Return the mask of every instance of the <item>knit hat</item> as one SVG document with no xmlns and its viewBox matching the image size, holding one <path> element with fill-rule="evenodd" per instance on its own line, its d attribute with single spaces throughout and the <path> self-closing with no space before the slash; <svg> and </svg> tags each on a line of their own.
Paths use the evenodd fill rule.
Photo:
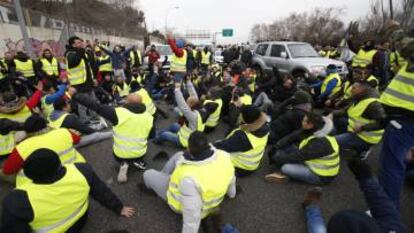
<svg viewBox="0 0 414 233">
<path fill-rule="evenodd" d="M 378 233 L 382 232 L 374 219 L 370 217 L 365 213 L 360 211 L 350 210 L 346 210 L 338 213 L 333 216 L 330 220 L 327 227 L 327 232 L 330 233 L 351 233 L 349 232 L 356 233 Z"/>
<path fill-rule="evenodd" d="M 25 161 L 23 165 L 24 172 L 27 177 L 33 180 L 42 180 L 50 178 L 54 176 L 58 172 L 61 167 L 61 162 L 59 158 L 58 154 L 49 149 L 43 148 L 34 151 Z"/>
<path fill-rule="evenodd" d="M 221 88 L 216 86 L 217 87 L 213 87 L 209 90 L 211 97 L 211 98 L 216 99 L 221 98 L 222 94 L 222 90 Z"/>
<path fill-rule="evenodd" d="M 333 64 L 329 64 L 326 69 L 326 71 L 328 74 L 332 73 L 336 73 L 337 71 L 337 66 Z"/>
<path fill-rule="evenodd" d="M 185 45 L 185 41 L 182 39 L 177 39 L 176 42 L 176 46 L 179 48 L 183 48 Z"/>
<path fill-rule="evenodd" d="M 313 102 L 312 97 L 310 94 L 304 91 L 298 91 L 294 93 L 293 100 L 293 105 L 304 104 L 308 103 L 312 103 Z"/>
<path fill-rule="evenodd" d="M 25 122 L 24 124 L 24 128 L 27 133 L 32 133 L 37 132 L 47 127 L 47 120 L 42 117 L 38 114 L 34 114 L 28 118 Z"/>
<path fill-rule="evenodd" d="M 256 107 L 252 105 L 246 105 L 241 107 L 241 111 L 242 117 L 245 123 L 250 124 L 254 122 L 260 118 L 261 116 L 261 111 Z"/>
</svg>

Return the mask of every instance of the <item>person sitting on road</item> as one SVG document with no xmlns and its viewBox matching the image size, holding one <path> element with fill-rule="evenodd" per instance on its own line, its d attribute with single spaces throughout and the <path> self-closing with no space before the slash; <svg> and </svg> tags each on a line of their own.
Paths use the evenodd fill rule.
<svg viewBox="0 0 414 233">
<path fill-rule="evenodd" d="M 281 172 L 272 173 L 265 176 L 265 180 L 269 182 L 284 182 L 289 178 L 311 184 L 326 184 L 332 182 L 339 173 L 340 167 L 339 146 L 335 138 L 327 135 L 333 130 L 333 124 L 331 120 L 316 113 L 307 112 L 302 122 L 302 130 L 291 134 L 280 140 L 269 152 L 269 159 L 271 163 L 281 167 Z M 290 143 L 300 140 L 299 147 Z"/>
<path fill-rule="evenodd" d="M 239 177 L 245 176 L 252 173 L 258 169 L 266 147 L 270 130 L 266 120 L 268 117 L 257 108 L 251 105 L 241 107 L 242 123 L 238 128 L 234 130 L 223 140 L 218 141 L 213 144 L 215 148 L 226 151 L 226 152 L 230 153 L 231 159 L 236 169 L 236 175 Z"/>
<path fill-rule="evenodd" d="M 130 91 L 130 87 L 126 82 L 121 76 L 116 76 L 115 81 L 113 93 L 114 97 L 118 104 L 122 103 L 127 96 L 129 95 Z"/>
<path fill-rule="evenodd" d="M 206 121 L 206 126 L 204 131 L 205 133 L 209 133 L 213 131 L 217 126 L 219 123 L 222 109 L 223 105 L 223 101 L 221 97 L 222 93 L 222 89 L 219 87 L 211 87 L 207 93 L 207 98 L 203 103 L 203 108 L 207 109 L 207 112 L 211 112 L 213 114 L 210 114 L 210 115 Z"/>
<path fill-rule="evenodd" d="M 316 94 L 315 99 L 316 105 L 318 106 L 322 106 L 328 98 L 334 95 L 338 92 L 340 91 L 342 83 L 341 78 L 339 75 L 337 67 L 333 64 L 331 64 L 327 66 L 326 71 L 326 76 L 323 80 L 311 85 L 314 89 Z"/>
<path fill-rule="evenodd" d="M 56 91 L 52 82 L 46 82 L 43 87 L 43 96 L 41 100 L 41 104 L 43 115 L 47 118 L 49 117 L 53 110 L 53 103 L 61 98 L 65 95 L 66 89 L 66 84 L 62 84 L 58 86 L 58 90 Z"/>
<path fill-rule="evenodd" d="M 121 107 L 114 107 L 103 105 L 86 98 L 82 95 L 77 95 L 76 89 L 70 87 L 69 92 L 72 97 L 72 99 L 92 110 L 113 124 L 113 137 L 114 141 L 113 148 L 113 153 L 114 157 L 120 164 L 118 176 L 118 182 L 123 183 L 127 182 L 127 175 L 129 163 L 142 170 L 146 169 L 146 164 L 143 159 L 147 152 L 147 140 L 154 137 L 155 133 L 155 130 L 153 126 L 153 116 L 147 112 L 145 106 L 142 102 L 142 98 L 138 95 L 134 94 L 130 94 L 127 96 L 125 105 Z"/>
<path fill-rule="evenodd" d="M 31 181 L 24 185 L 16 188 L 4 198 L 2 206 L 2 216 L 0 232 L 15 233 L 46 232 L 80 232 L 87 221 L 89 206 L 89 196 L 107 208 L 119 215 L 130 219 L 135 213 L 135 209 L 124 205 L 119 199 L 95 173 L 90 165 L 83 163 L 79 163 L 62 165 L 58 154 L 52 150 L 42 148 L 33 151 L 24 163 L 23 168 L 25 174 Z"/>
<path fill-rule="evenodd" d="M 16 144 L 16 141 L 13 132 L 16 131 L 20 131 L 24 130 L 24 124 L 22 123 L 16 122 L 5 118 L 1 118 L 3 119 L 0 119 L 0 169 L 2 169 L 4 161 L 6 161 L 7 160 Z M 3 180 L 8 182 L 14 184 L 14 178 L 3 174 L 3 171 L 0 171 L 0 180 Z"/>
<path fill-rule="evenodd" d="M 216 211 L 219 207 L 226 194 L 229 198 L 234 198 L 236 194 L 236 179 L 234 175 L 234 168 L 229 156 L 226 152 L 211 147 L 206 136 L 202 133 L 196 131 L 190 134 L 189 141 L 188 150 L 177 153 L 169 159 L 161 171 L 151 169 L 144 172 L 143 177 L 144 183 L 141 187 L 145 192 L 148 188 L 153 191 L 168 204 L 173 211 L 183 215 L 183 220 L 182 233 L 197 233 L 199 229 L 201 220 L 205 218 Z"/>
<path fill-rule="evenodd" d="M 145 88 L 140 84 L 137 82 L 132 82 L 130 85 L 130 89 L 131 93 L 134 93 L 141 96 L 143 104 L 146 106 L 146 110 L 152 115 L 155 116 L 156 112 L 157 112 L 157 108 L 153 102 L 152 98 L 151 97 L 146 88 Z"/>
</svg>

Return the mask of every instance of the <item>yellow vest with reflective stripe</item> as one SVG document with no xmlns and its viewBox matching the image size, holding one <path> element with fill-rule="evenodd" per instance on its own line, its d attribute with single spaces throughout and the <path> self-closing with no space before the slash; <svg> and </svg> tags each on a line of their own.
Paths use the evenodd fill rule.
<svg viewBox="0 0 414 233">
<path fill-rule="evenodd" d="M 29 59 L 25 62 L 20 61 L 16 59 L 14 59 L 14 62 L 16 66 L 16 71 L 22 73 L 23 77 L 27 78 L 35 76 L 34 70 L 33 67 L 33 61 L 30 59 Z"/>
<path fill-rule="evenodd" d="M 256 84 L 255 80 L 256 80 L 257 75 L 252 75 L 251 78 L 251 83 L 248 84 L 248 86 L 251 92 L 253 93 L 255 92 Z"/>
<path fill-rule="evenodd" d="M 130 64 L 132 65 L 136 64 L 135 63 L 134 51 L 131 50 L 129 55 L 130 59 Z M 137 51 L 138 63 L 139 64 L 141 64 L 142 58 L 141 52 L 137 50 L 136 53 Z"/>
<path fill-rule="evenodd" d="M 50 116 L 50 115 L 53 111 L 54 110 L 53 103 L 51 104 L 47 104 L 46 101 L 46 97 L 50 95 L 45 95 L 47 96 L 43 96 L 41 100 L 41 105 L 43 113 L 46 117 L 46 118 Z"/>
<path fill-rule="evenodd" d="M 15 142 L 14 135 L 11 131 L 9 134 L 5 135 L 0 134 L 0 159 L 1 157 L 1 156 L 5 156 L 10 154 L 14 148 L 15 146 Z"/>
<path fill-rule="evenodd" d="M 201 63 L 205 65 L 209 65 L 210 63 L 210 59 L 211 53 L 208 51 L 206 54 L 203 50 L 201 53 L 202 56 Z"/>
<path fill-rule="evenodd" d="M 154 115 L 156 112 L 156 108 L 154 104 L 152 99 L 145 88 L 142 88 L 136 92 L 135 93 L 141 96 L 143 104 L 145 104 L 146 108 L 146 112 L 147 111 L 152 115 Z"/>
<path fill-rule="evenodd" d="M 0 118 L 6 118 L 20 123 L 24 123 L 32 114 L 32 113 L 28 107 L 26 106 L 24 106 L 19 112 L 12 114 L 0 113 Z"/>
<path fill-rule="evenodd" d="M 373 58 L 377 51 L 378 50 L 373 49 L 369 51 L 366 51 L 362 49 L 360 49 L 357 54 L 357 55 L 354 56 L 352 60 L 352 67 L 365 67 L 370 64 L 372 63 Z"/>
<path fill-rule="evenodd" d="M 391 70 L 395 73 L 398 73 L 401 68 L 407 64 L 407 61 L 400 55 L 398 51 L 394 51 L 396 52 L 391 52 L 389 56 L 390 56 L 390 60 L 389 62 L 391 66 Z"/>
<path fill-rule="evenodd" d="M 375 76 L 371 75 L 365 80 L 370 81 L 374 81 L 376 84 L 376 89 L 379 90 L 379 82 L 377 78 Z"/>
<path fill-rule="evenodd" d="M 87 76 L 86 65 L 84 59 L 81 59 L 80 63 L 75 67 L 71 68 L 68 68 L 67 71 L 68 80 L 71 85 L 78 85 L 82 84 L 86 82 Z M 68 64 L 67 58 L 66 60 L 66 64 Z"/>
<path fill-rule="evenodd" d="M 86 212 L 88 208 L 88 203 L 90 188 L 86 179 L 80 171 L 73 165 L 66 165 L 66 174 L 59 180 L 51 184 L 36 184 L 29 182 L 24 185 L 17 188 L 17 189 L 25 191 L 27 195 L 33 210 L 34 218 L 29 224 L 33 232 L 40 233 L 60 233 L 65 232 L 77 222 Z"/>
<path fill-rule="evenodd" d="M 42 64 L 42 69 L 47 75 L 52 76 L 52 75 L 57 76 L 59 75 L 58 64 L 58 62 L 56 58 L 52 58 L 52 62 L 51 63 L 45 58 L 43 58 L 40 60 Z"/>
<path fill-rule="evenodd" d="M 243 105 L 251 105 L 252 103 L 252 97 L 250 95 L 246 94 L 244 94 L 244 95 L 240 97 L 240 100 Z"/>
<path fill-rule="evenodd" d="M 147 112 L 136 114 L 132 112 L 125 108 L 119 107 L 115 109 L 118 120 L 118 124 L 113 127 L 113 137 L 114 141 L 113 148 L 114 153 L 117 157 L 122 158 L 128 159 L 139 158 L 145 155 L 147 151 L 147 140 L 153 125 L 153 119 L 152 115 Z"/>
<path fill-rule="evenodd" d="M 62 125 L 65 119 L 68 114 L 69 113 L 65 113 L 63 114 L 59 117 L 57 119 L 53 120 L 50 119 L 50 114 L 48 120 L 49 120 L 49 124 L 48 125 L 52 128 L 57 129 L 61 128 Z"/>
<path fill-rule="evenodd" d="M 0 62 L 0 80 L 4 79 L 6 76 L 7 75 L 2 72 L 1 73 L 1 69 L 2 67 L 7 70 L 7 65 L 4 61 L 4 59 L 1 59 Z M 6 72 L 7 74 L 7 71 Z"/>
<path fill-rule="evenodd" d="M 196 129 L 191 129 L 185 122 L 181 127 L 178 133 L 179 140 L 181 144 L 184 148 L 187 148 L 188 146 L 188 140 L 190 136 L 190 134 L 196 131 L 203 132 L 204 132 L 205 126 L 205 125 L 202 121 L 202 119 L 200 114 L 197 110 L 197 125 Z"/>
<path fill-rule="evenodd" d="M 99 67 L 99 71 L 102 72 L 112 72 L 113 70 L 111 59 L 109 55 L 104 55 L 106 56 L 102 56 L 98 58 L 100 62 L 107 62 L 105 63 L 100 65 Z"/>
<path fill-rule="evenodd" d="M 248 151 L 242 152 L 234 152 L 230 153 L 232 162 L 235 167 L 251 171 L 258 169 L 266 147 L 268 139 L 269 133 L 262 137 L 258 137 L 248 132 L 242 130 L 242 129 L 238 128 L 228 135 L 227 138 L 231 137 L 236 131 L 241 130 L 245 133 L 249 141 L 253 148 Z"/>
<path fill-rule="evenodd" d="M 406 71 L 407 65 L 403 66 L 393 80 L 390 82 L 388 86 L 382 94 L 380 99 L 381 103 L 382 103 L 388 106 L 407 109 L 407 110 L 414 111 L 414 73 Z"/>
<path fill-rule="evenodd" d="M 130 89 L 129 85 L 125 82 L 123 82 L 122 88 L 117 84 L 115 84 L 115 88 L 118 93 L 121 96 L 119 97 L 124 97 L 128 96 L 129 92 L 130 94 Z"/>
<path fill-rule="evenodd" d="M 218 99 L 214 100 L 207 100 L 204 102 L 204 106 L 205 105 L 209 103 L 216 103 L 218 106 L 216 110 L 209 116 L 205 124 L 206 126 L 211 127 L 215 127 L 218 125 L 220 118 L 223 103 L 222 99 Z"/>
<path fill-rule="evenodd" d="M 331 96 L 337 93 L 341 88 L 341 79 L 338 73 L 332 73 L 328 75 L 324 80 L 321 87 L 321 93 L 323 93 L 325 92 L 329 82 L 334 79 L 337 79 L 337 83 L 333 90 L 332 90 L 330 95 L 328 96 Z"/>
<path fill-rule="evenodd" d="M 55 129 L 43 134 L 30 137 L 19 143 L 16 147 L 16 149 L 24 161 L 35 151 L 42 148 L 50 149 L 58 154 L 62 164 L 72 164 L 76 162 L 85 162 L 85 160 L 81 154 L 75 149 L 73 145 L 73 141 L 71 133 L 66 129 L 60 128 L 62 129 Z M 21 169 L 16 179 L 16 188 L 24 184 L 29 180 L 24 174 L 23 169 Z"/>
<path fill-rule="evenodd" d="M 339 173 L 340 167 L 339 146 L 335 138 L 330 136 L 326 136 L 326 138 L 329 142 L 334 152 L 330 155 L 319 158 L 306 161 L 305 162 L 305 163 L 309 168 L 312 172 L 319 176 L 335 176 Z M 315 136 L 311 136 L 300 142 L 299 149 L 301 149 L 307 145 L 311 140 L 315 138 Z"/>
<path fill-rule="evenodd" d="M 350 82 L 348 81 L 346 81 L 344 85 L 344 99 L 347 99 L 351 98 L 352 94 L 351 92 L 352 86 Z"/>
<path fill-rule="evenodd" d="M 183 49 L 183 55 L 182 57 L 178 57 L 173 53 L 172 57 L 171 62 L 170 70 L 173 72 L 186 72 L 187 57 L 187 53 L 185 49 Z"/>
<path fill-rule="evenodd" d="M 144 82 L 145 78 L 145 73 L 144 76 L 139 75 L 136 77 L 132 76 L 131 79 L 131 84 L 134 80 L 135 81 L 140 84 L 142 84 Z"/>
<path fill-rule="evenodd" d="M 202 201 L 201 217 L 204 218 L 216 209 L 224 199 L 225 196 L 234 176 L 234 168 L 228 154 L 225 152 L 220 150 L 216 150 L 214 155 L 206 161 L 196 162 L 192 162 L 180 161 L 172 173 L 167 194 L 167 201 L 170 207 L 177 213 L 182 213 L 183 206 L 181 201 L 182 195 L 179 189 L 179 185 L 184 178 L 190 178 L 195 181 L 196 184 L 199 188 Z"/>
<path fill-rule="evenodd" d="M 356 105 L 352 104 L 350 108 L 347 110 L 348 118 L 348 130 L 349 132 L 353 132 L 353 128 L 357 125 L 362 126 L 376 121 L 368 119 L 362 117 L 363 114 L 366 109 L 370 104 L 374 102 L 379 101 L 377 98 L 368 98 L 358 102 Z M 381 140 L 384 130 L 377 130 L 375 131 L 363 131 L 357 134 L 357 136 L 366 142 L 372 144 L 376 144 Z"/>
</svg>

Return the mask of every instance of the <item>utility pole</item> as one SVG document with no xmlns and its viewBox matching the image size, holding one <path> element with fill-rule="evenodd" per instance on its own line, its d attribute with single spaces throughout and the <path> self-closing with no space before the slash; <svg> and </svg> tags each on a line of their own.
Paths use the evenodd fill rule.
<svg viewBox="0 0 414 233">
<path fill-rule="evenodd" d="M 394 19 L 393 4 L 393 0 L 389 0 L 390 13 L 390 17 L 392 21 Z"/>
<path fill-rule="evenodd" d="M 21 3 L 20 5 L 20 0 L 13 0 L 13 2 L 17 16 L 21 32 L 22 36 L 24 40 L 25 48 L 26 52 L 29 57 L 34 58 L 33 55 L 34 55 L 33 52 L 31 44 L 29 40 L 29 38 L 25 22 L 24 16 L 22 10 Z"/>
</svg>

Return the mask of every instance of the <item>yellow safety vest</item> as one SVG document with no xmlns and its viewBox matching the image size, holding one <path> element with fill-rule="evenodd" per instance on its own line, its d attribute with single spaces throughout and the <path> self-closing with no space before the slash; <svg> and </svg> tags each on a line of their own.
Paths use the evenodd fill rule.
<svg viewBox="0 0 414 233">
<path fill-rule="evenodd" d="M 390 61 L 391 69 L 394 73 L 398 73 L 401 67 L 405 66 L 407 63 L 407 61 L 400 55 L 398 51 L 394 51 L 396 52 L 391 52 L 389 56 L 390 56 Z"/>
<path fill-rule="evenodd" d="M 240 130 L 244 132 L 253 148 L 247 151 L 243 152 L 234 152 L 230 153 L 232 162 L 235 167 L 251 171 L 258 169 L 266 147 L 268 139 L 269 133 L 262 137 L 258 137 L 254 135 L 249 132 L 244 131 L 239 128 L 231 132 L 227 137 L 228 138 L 232 136 L 236 131 Z"/>
<path fill-rule="evenodd" d="M 211 52 L 208 51 L 207 53 L 204 51 L 203 50 L 201 54 L 202 56 L 201 63 L 205 65 L 209 65 L 210 63 Z"/>
<path fill-rule="evenodd" d="M 6 118 L 20 123 L 24 123 L 32 114 L 31 110 L 26 106 L 24 106 L 19 112 L 12 114 L 0 113 L 0 118 Z"/>
<path fill-rule="evenodd" d="M 45 95 L 47 96 L 43 96 L 41 100 L 41 105 L 43 113 L 46 117 L 46 118 L 50 116 L 50 115 L 53 111 L 54 110 L 53 103 L 51 104 L 47 104 L 46 101 L 46 97 L 50 95 Z"/>
<path fill-rule="evenodd" d="M 99 71 L 102 72 L 112 72 L 113 70 L 111 59 L 109 55 L 107 55 L 99 57 L 99 62 L 103 63 L 99 66 Z M 102 62 L 106 62 L 104 63 Z"/>
<path fill-rule="evenodd" d="M 218 106 L 216 110 L 211 114 L 210 115 L 207 120 L 205 124 L 206 126 L 211 127 L 215 127 L 218 125 L 220 118 L 222 108 L 223 104 L 223 103 L 222 99 L 217 99 L 215 100 L 206 100 L 204 103 L 204 105 L 210 103 L 216 103 Z"/>
<path fill-rule="evenodd" d="M 408 65 L 403 66 L 393 80 L 390 82 L 388 86 L 382 94 L 380 99 L 381 103 L 382 103 L 388 106 L 406 109 L 410 111 L 414 111 L 414 73 L 406 71 Z"/>
<path fill-rule="evenodd" d="M 216 150 L 212 158 L 210 158 L 206 161 L 196 163 L 192 162 L 187 163 L 183 158 L 176 166 L 171 176 L 169 186 L 167 193 L 167 201 L 170 207 L 177 213 L 182 213 L 183 206 L 182 205 L 182 194 L 180 193 L 179 186 L 181 182 L 184 178 L 190 178 L 195 181 L 195 182 L 199 188 L 200 194 L 202 200 L 201 217 L 204 218 L 214 211 L 224 199 L 225 196 L 234 176 L 234 168 L 228 154 L 225 152 L 220 150 Z"/>
<path fill-rule="evenodd" d="M 371 75 L 367 78 L 367 81 L 375 81 L 376 85 L 376 89 L 379 90 L 379 82 L 377 78 L 375 76 Z"/>
<path fill-rule="evenodd" d="M 130 94 L 130 89 L 129 85 L 125 82 L 123 82 L 122 88 L 117 84 L 115 84 L 115 88 L 118 93 L 121 96 L 119 97 L 124 97 L 128 96 L 129 92 Z"/>
<path fill-rule="evenodd" d="M 50 119 L 50 114 L 48 120 L 49 120 L 49 124 L 48 125 L 52 128 L 57 129 L 61 128 L 62 125 L 65 119 L 68 114 L 69 113 L 65 113 L 63 114 L 59 117 L 57 119 L 53 120 Z"/>
<path fill-rule="evenodd" d="M 255 80 L 256 80 L 257 75 L 252 75 L 251 78 L 251 83 L 248 84 L 249 90 L 250 88 L 251 93 L 254 93 L 255 92 L 256 84 Z"/>
<path fill-rule="evenodd" d="M 351 85 L 350 81 L 346 81 L 344 85 L 344 91 L 343 89 L 344 95 L 344 99 L 348 99 L 351 98 L 352 94 L 351 89 L 352 89 L 352 85 Z"/>
<path fill-rule="evenodd" d="M 318 52 L 320 53 L 319 54 L 323 57 L 325 57 L 327 53 L 326 51 L 322 50 Z"/>
<path fill-rule="evenodd" d="M 134 51 L 130 51 L 129 58 L 130 56 L 130 64 L 132 65 L 136 64 L 135 63 Z M 138 57 L 139 64 L 143 63 L 142 62 L 142 57 L 141 52 L 137 50 L 136 52 Z"/>
<path fill-rule="evenodd" d="M 88 209 L 90 187 L 86 179 L 80 171 L 73 165 L 66 165 L 66 174 L 59 180 L 51 184 L 37 184 L 30 182 L 16 189 L 25 191 L 27 195 L 33 210 L 34 218 L 29 224 L 33 232 L 38 233 L 60 233 L 65 232 L 70 228 L 85 214 Z"/>
<path fill-rule="evenodd" d="M 149 94 L 145 88 L 141 88 L 136 92 L 134 93 L 140 95 L 142 97 L 142 101 L 143 103 L 146 107 L 146 111 L 147 111 L 152 115 L 154 115 L 156 112 L 156 108 L 154 104 L 152 99 Z"/>
<path fill-rule="evenodd" d="M 1 59 L 0 62 L 0 80 L 4 79 L 6 76 L 7 75 L 2 72 L 1 73 L 1 69 L 2 67 L 7 70 L 7 65 L 4 60 L 5 59 Z M 6 72 L 7 74 L 7 71 Z"/>
<path fill-rule="evenodd" d="M 30 59 L 29 59 L 25 62 L 20 61 L 16 59 L 14 59 L 14 62 L 16 66 L 16 71 L 22 73 L 23 77 L 28 78 L 34 77 L 35 75 L 35 73 L 33 67 L 33 61 Z"/>
<path fill-rule="evenodd" d="M 68 81 L 69 81 L 71 85 L 78 85 L 82 84 L 86 82 L 87 76 L 86 65 L 84 59 L 81 59 L 80 63 L 75 67 L 71 68 L 68 68 L 67 71 Z M 66 64 L 68 64 L 67 58 L 66 60 Z"/>
<path fill-rule="evenodd" d="M 353 132 L 353 128 L 357 125 L 362 126 L 376 121 L 368 119 L 362 117 L 363 114 L 366 109 L 370 104 L 374 102 L 379 101 L 377 98 L 368 98 L 358 102 L 357 104 L 352 104 L 350 108 L 347 110 L 348 118 L 348 130 L 349 132 Z M 377 144 L 381 140 L 384 130 L 378 130 L 374 131 L 363 131 L 359 133 L 357 133 L 357 136 L 366 142 L 372 144 Z"/>
<path fill-rule="evenodd" d="M 352 60 L 352 67 L 365 67 L 370 64 L 372 63 L 373 58 L 377 51 L 378 50 L 373 49 L 369 51 L 366 51 L 362 49 L 360 49 L 357 54 L 357 55 L 354 56 Z"/>
<path fill-rule="evenodd" d="M 334 79 L 338 80 L 337 81 L 337 83 L 334 89 L 332 90 L 330 95 L 329 96 L 329 97 L 335 94 L 339 91 L 340 91 L 341 87 L 341 79 L 338 73 L 332 73 L 328 75 L 324 80 L 321 87 L 321 93 L 323 93 L 325 92 L 329 82 Z"/>
<path fill-rule="evenodd" d="M 187 53 L 185 49 L 183 49 L 183 56 L 181 57 L 177 57 L 174 53 L 172 56 L 170 70 L 173 72 L 186 72 L 187 57 Z"/>
<path fill-rule="evenodd" d="M 16 149 L 21 157 L 24 161 L 35 151 L 38 149 L 45 148 L 49 149 L 55 152 L 59 155 L 60 161 L 64 164 L 72 164 L 76 162 L 86 162 L 82 155 L 74 148 L 72 136 L 69 130 L 61 128 L 62 129 L 55 129 L 43 134 L 30 137 L 19 143 L 16 147 Z M 29 180 L 25 175 L 22 168 L 16 178 L 16 188 L 28 182 Z"/>
<path fill-rule="evenodd" d="M 48 59 L 44 58 L 43 58 L 40 60 L 42 64 L 42 69 L 47 75 L 52 76 L 52 75 L 57 76 L 59 75 L 58 64 L 58 62 L 56 58 L 52 58 L 52 62 L 50 63 Z"/>
<path fill-rule="evenodd" d="M 181 144 L 184 148 L 187 148 L 188 146 L 188 140 L 191 134 L 192 133 L 196 131 L 203 132 L 204 132 L 205 126 L 205 125 L 202 121 L 202 119 L 200 114 L 197 110 L 197 125 L 196 129 L 194 129 L 190 128 L 185 122 L 181 127 L 178 133 L 179 140 Z"/>
<path fill-rule="evenodd" d="M 314 173 L 319 176 L 326 177 L 330 177 L 335 176 L 339 173 L 340 167 L 339 146 L 335 138 L 330 136 L 326 136 L 326 138 L 329 142 L 334 152 L 330 155 L 319 158 L 306 161 L 305 162 L 305 163 L 310 170 Z M 307 145 L 311 140 L 315 138 L 315 136 L 311 136 L 300 142 L 299 149 L 301 149 Z"/>
<path fill-rule="evenodd" d="M 0 133 L 0 158 L 3 156 L 9 155 L 11 153 L 15 146 L 15 142 L 14 135 L 11 131 L 10 133 L 6 135 L 1 135 Z"/>
<path fill-rule="evenodd" d="M 244 94 L 244 95 L 240 97 L 240 100 L 243 105 L 252 105 L 252 97 L 250 95 L 246 94 Z"/>
<path fill-rule="evenodd" d="M 113 137 L 114 141 L 113 148 L 114 153 L 117 157 L 122 158 L 128 159 L 139 158 L 145 155 L 147 151 L 147 140 L 150 132 L 153 126 L 153 116 L 147 112 L 136 114 L 132 112 L 125 108 L 119 107 L 115 109 L 118 120 L 118 124 L 113 127 Z"/>
<path fill-rule="evenodd" d="M 131 82 L 135 82 L 134 81 L 140 84 L 142 84 L 144 82 L 145 78 L 145 73 L 144 76 L 139 75 L 136 77 L 132 76 L 131 78 Z"/>
</svg>

